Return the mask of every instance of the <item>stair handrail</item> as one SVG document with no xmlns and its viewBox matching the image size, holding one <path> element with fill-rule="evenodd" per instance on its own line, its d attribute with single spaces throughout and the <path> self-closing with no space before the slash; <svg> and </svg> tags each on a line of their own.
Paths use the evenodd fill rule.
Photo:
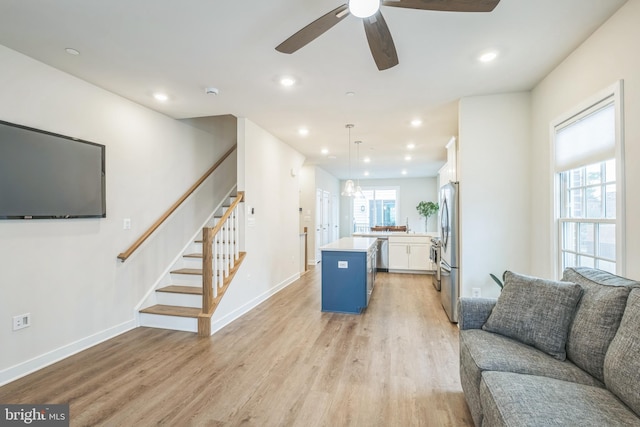
<svg viewBox="0 0 640 427">
<path fill-rule="evenodd" d="M 202 272 L 203 276 L 202 285 L 202 316 L 206 317 L 211 315 L 215 306 L 214 301 L 218 296 L 218 288 L 222 286 L 224 276 L 229 276 L 229 266 L 233 267 L 234 263 L 239 259 L 239 243 L 238 232 L 239 228 L 238 217 L 238 206 L 244 199 L 244 191 L 239 191 L 234 201 L 224 213 L 214 227 L 204 227 L 202 236 L 203 264 Z M 224 236 L 225 253 L 219 254 L 219 239 L 218 235 L 222 232 Z M 220 256 L 225 264 L 222 273 L 218 272 L 218 257 Z M 234 236 L 230 236 L 230 228 Z"/>
<path fill-rule="evenodd" d="M 237 149 L 237 144 L 234 144 L 210 169 L 206 171 L 204 175 L 194 184 L 157 220 L 125 251 L 119 254 L 117 258 L 124 262 L 161 226 L 178 208 L 224 161 Z"/>
</svg>

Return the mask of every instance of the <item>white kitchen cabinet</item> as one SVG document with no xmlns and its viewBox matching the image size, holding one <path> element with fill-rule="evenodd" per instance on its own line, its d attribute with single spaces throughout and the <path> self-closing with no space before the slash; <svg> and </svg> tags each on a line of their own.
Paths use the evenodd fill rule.
<svg viewBox="0 0 640 427">
<path fill-rule="evenodd" d="M 389 269 L 394 270 L 405 270 L 409 269 L 408 244 L 404 243 L 389 243 L 388 247 L 389 255 Z"/>
<path fill-rule="evenodd" d="M 431 263 L 429 257 L 430 243 L 424 244 L 420 243 L 418 244 L 413 244 L 409 245 L 409 269 L 414 270 L 431 270 Z"/>
<path fill-rule="evenodd" d="M 389 270 L 395 270 L 418 271 L 425 271 L 432 270 L 433 266 L 429 259 L 430 243 L 430 237 L 426 236 L 415 236 L 411 235 L 393 236 L 389 236 Z"/>
<path fill-rule="evenodd" d="M 451 181 L 457 181 L 457 177 L 458 173 L 457 168 L 457 141 L 455 137 L 452 137 L 446 146 L 447 154 L 447 162 L 439 171 L 439 186 L 441 187 L 445 185 Z"/>
</svg>

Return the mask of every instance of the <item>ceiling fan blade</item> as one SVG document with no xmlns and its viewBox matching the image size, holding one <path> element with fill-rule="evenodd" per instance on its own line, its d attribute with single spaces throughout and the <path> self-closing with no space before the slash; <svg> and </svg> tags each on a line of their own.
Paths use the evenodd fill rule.
<svg viewBox="0 0 640 427">
<path fill-rule="evenodd" d="M 371 52 L 378 69 L 382 71 L 393 67 L 398 64 L 398 57 L 392 37 L 388 27 L 380 11 L 372 16 L 363 19 L 365 31 Z"/>
<path fill-rule="evenodd" d="M 348 4 L 344 4 L 319 18 L 300 30 L 276 47 L 276 50 L 280 52 L 290 54 L 305 46 L 331 28 L 343 19 L 349 14 Z"/>
<path fill-rule="evenodd" d="M 445 11 L 460 12 L 491 12 L 496 7 L 500 0 L 383 0 L 382 5 L 387 6 L 426 10 Z"/>
</svg>

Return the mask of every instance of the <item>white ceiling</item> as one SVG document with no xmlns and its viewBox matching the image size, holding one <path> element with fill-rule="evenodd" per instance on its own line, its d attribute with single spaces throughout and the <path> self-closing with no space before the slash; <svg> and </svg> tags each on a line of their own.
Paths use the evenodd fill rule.
<svg viewBox="0 0 640 427">
<path fill-rule="evenodd" d="M 465 96 L 530 90 L 627 0 L 502 0 L 492 13 L 449 13 L 381 7 L 393 37 L 401 64 L 387 71 L 378 71 L 369 51 L 362 23 L 352 15 L 296 53 L 288 55 L 277 52 L 275 46 L 312 21 L 343 3 L 339 0 L 272 0 L 268 1 L 164 0 L 0 0 L 0 43 L 124 97 L 175 118 L 185 118 L 229 114 L 246 117 L 304 154 L 308 159 L 341 179 L 349 177 L 346 123 L 354 123 L 351 141 L 361 140 L 360 157 L 370 156 L 371 162 L 361 167 L 370 171 L 369 178 L 401 177 L 401 169 L 407 169 L 407 177 L 433 176 L 446 159 L 445 145 L 457 131 L 457 100 Z M 479 64 L 476 56 L 489 49 L 499 49 L 501 55 L 491 64 Z M 299 83 L 287 90 L 277 83 L 282 75 L 293 75 Z M 151 95 L 157 91 L 165 91 L 171 99 L 159 104 Z M 425 121 L 420 128 L 412 128 L 409 122 L 416 117 Z M 409 142 L 415 144 L 410 161 L 404 160 Z M 219 88 L 218 96 L 204 94 L 206 86 Z M 310 135 L 302 138 L 296 131 L 307 126 Z M 77 57 L 64 52 L 69 46 L 81 52 Z M 326 147 L 334 159 L 319 153 Z M 353 150 L 354 176 L 357 169 Z"/>
</svg>

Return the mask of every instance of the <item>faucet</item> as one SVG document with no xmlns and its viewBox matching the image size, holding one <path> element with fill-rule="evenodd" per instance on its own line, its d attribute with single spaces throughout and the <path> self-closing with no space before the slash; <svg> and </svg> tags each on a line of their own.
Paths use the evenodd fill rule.
<svg viewBox="0 0 640 427">
<path fill-rule="evenodd" d="M 408 234 L 410 230 L 409 227 L 409 219 L 410 218 L 406 217 L 406 233 Z"/>
</svg>

